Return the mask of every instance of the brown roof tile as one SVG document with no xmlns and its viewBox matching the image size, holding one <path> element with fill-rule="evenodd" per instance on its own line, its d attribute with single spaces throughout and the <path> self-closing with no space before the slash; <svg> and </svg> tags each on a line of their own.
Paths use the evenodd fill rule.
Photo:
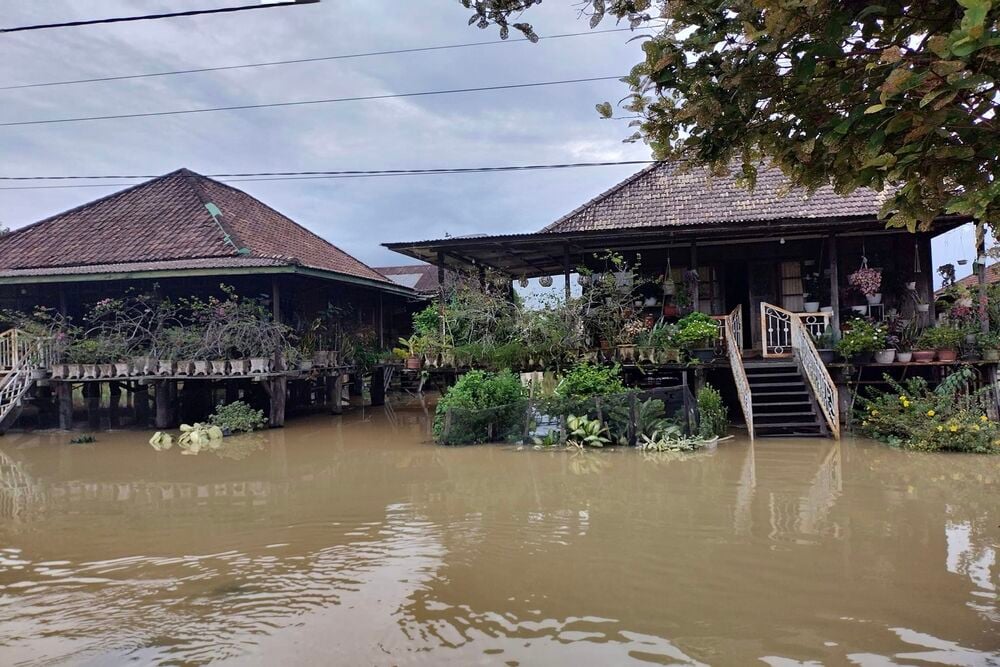
<svg viewBox="0 0 1000 667">
<path fill-rule="evenodd" d="M 437 267 L 429 264 L 415 264 L 411 265 L 384 267 L 375 267 L 378 272 L 395 282 L 423 294 L 437 293 L 439 287 Z"/>
<path fill-rule="evenodd" d="M 268 260 L 268 265 L 300 265 L 386 283 L 390 281 L 370 267 L 246 193 L 183 168 L 14 231 L 0 239 L 0 276 L 30 269 L 47 273 L 69 272 L 70 267 L 103 266 L 119 267 L 176 260 L 245 259 Z M 222 212 L 217 224 L 205 205 L 211 202 Z M 204 266 L 224 266 L 230 262 L 203 261 Z"/>
<path fill-rule="evenodd" d="M 707 169 L 696 167 L 685 170 L 677 162 L 660 162 L 644 169 L 553 223 L 543 228 L 541 232 L 566 232 L 666 226 L 794 219 L 876 216 L 886 195 L 870 190 L 858 190 L 848 195 L 839 195 L 829 186 L 820 188 L 812 194 L 800 189 L 790 189 L 786 178 L 777 168 L 760 168 L 756 189 L 750 191 L 736 182 L 735 174 L 726 176 L 712 176 Z"/>
</svg>

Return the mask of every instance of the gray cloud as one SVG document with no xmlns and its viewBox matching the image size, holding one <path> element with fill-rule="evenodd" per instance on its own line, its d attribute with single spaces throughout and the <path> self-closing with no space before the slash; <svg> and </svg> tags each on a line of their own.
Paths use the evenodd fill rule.
<svg viewBox="0 0 1000 667">
<path fill-rule="evenodd" d="M 593 104 L 624 95 L 624 86 L 612 81 L 547 88 L 293 108 L 56 125 L 0 128 L 2 174 L 163 173 L 184 165 L 204 173 L 267 170 L 419 168 L 606 159 L 647 159 L 646 147 L 621 144 L 626 127 L 598 119 Z M 455 0 L 326 0 L 323 4 L 216 16 L 32 32 L 0 38 L 0 56 L 7 65 L 0 80 L 5 83 L 44 81 L 496 39 L 496 32 L 466 27 L 466 13 Z M 640 55 L 625 32 L 529 44 L 518 43 L 449 51 L 48 88 L 0 91 L 0 120 L 6 121 L 402 92 L 625 73 Z M 559 172 L 236 184 L 369 263 L 378 264 L 403 260 L 379 247 L 380 242 L 474 233 L 531 232 L 635 171 L 625 167 Z M 234 2 L 199 0 L 142 2 L 50 0 L 7 7 L 1 22 L 8 25 L 192 7 L 228 6 Z M 92 189 L 0 191 L 0 219 L 14 228 L 114 190 Z M 570 3 L 545 3 L 530 17 L 541 35 L 587 30 Z"/>
</svg>

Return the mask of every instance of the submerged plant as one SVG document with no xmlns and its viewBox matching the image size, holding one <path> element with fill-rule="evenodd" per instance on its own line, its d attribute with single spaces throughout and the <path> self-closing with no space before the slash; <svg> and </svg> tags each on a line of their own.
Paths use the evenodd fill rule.
<svg viewBox="0 0 1000 667">
<path fill-rule="evenodd" d="M 262 410 L 256 410 L 243 401 L 235 401 L 225 405 L 220 404 L 209 418 L 211 424 L 229 432 L 250 432 L 266 428 L 268 422 Z"/>
<path fill-rule="evenodd" d="M 567 419 L 567 444 L 580 448 L 587 447 L 604 447 L 612 442 L 607 428 L 601 421 L 583 416 L 569 415 Z"/>
</svg>

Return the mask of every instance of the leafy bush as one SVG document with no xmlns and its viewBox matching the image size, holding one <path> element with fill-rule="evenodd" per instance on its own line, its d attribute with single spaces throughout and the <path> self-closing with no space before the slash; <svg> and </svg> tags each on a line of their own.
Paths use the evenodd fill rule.
<svg viewBox="0 0 1000 667">
<path fill-rule="evenodd" d="M 706 385 L 698 392 L 697 399 L 700 420 L 699 427 L 699 435 L 703 438 L 711 438 L 726 435 L 729 426 L 728 409 L 723 402 L 721 395 L 712 385 Z"/>
<path fill-rule="evenodd" d="M 209 422 L 225 431 L 236 432 L 249 432 L 265 428 L 267 423 L 263 410 L 255 410 L 244 401 L 235 401 L 226 405 L 220 404 L 209 418 Z"/>
<path fill-rule="evenodd" d="M 567 444 L 580 448 L 587 447 L 603 447 L 612 441 L 607 427 L 599 420 L 581 416 L 570 415 L 567 419 Z"/>
<path fill-rule="evenodd" d="M 475 444 L 485 442 L 506 440 L 523 430 L 526 408 L 525 391 L 518 376 L 508 370 L 497 373 L 476 370 L 465 374 L 445 394 L 438 402 L 433 429 L 435 440 L 441 444 Z"/>
<path fill-rule="evenodd" d="M 923 350 L 950 350 L 960 348 L 964 335 L 960 329 L 942 326 L 927 329 L 919 338 L 916 345 L 917 348 Z"/>
<path fill-rule="evenodd" d="M 885 379 L 891 388 L 890 392 L 871 391 L 869 396 L 860 399 L 857 417 L 861 420 L 861 430 L 866 435 L 899 448 L 926 451 L 954 451 L 978 453 L 1000 453 L 1000 426 L 989 418 L 985 409 L 987 398 L 985 390 L 968 392 L 967 385 L 974 377 L 974 373 L 966 367 L 951 375 L 932 391 L 924 378 L 913 378 L 901 385 L 886 374 Z"/>
<path fill-rule="evenodd" d="M 709 315 L 699 312 L 693 312 L 680 319 L 677 324 L 676 342 L 683 348 L 688 349 L 700 347 L 711 347 L 719 334 L 719 325 Z"/>
<path fill-rule="evenodd" d="M 593 365 L 585 362 L 577 365 L 564 376 L 555 389 L 555 394 L 560 397 L 567 398 L 584 398 L 588 397 L 622 393 L 626 392 L 621 375 L 620 365 L 608 366 Z"/>
<path fill-rule="evenodd" d="M 884 326 L 862 318 L 854 318 L 844 328 L 843 336 L 836 346 L 837 351 L 845 358 L 849 358 L 859 354 L 871 353 L 886 349 L 887 339 L 887 332 Z"/>
<path fill-rule="evenodd" d="M 986 351 L 987 350 L 996 350 L 1000 349 L 1000 334 L 993 332 L 981 333 L 977 335 L 977 340 L 980 350 Z"/>
</svg>

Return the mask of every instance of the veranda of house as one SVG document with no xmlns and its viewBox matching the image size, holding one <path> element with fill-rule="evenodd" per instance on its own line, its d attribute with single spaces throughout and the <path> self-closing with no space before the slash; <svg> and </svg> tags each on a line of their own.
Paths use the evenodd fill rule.
<svg viewBox="0 0 1000 667">
<path fill-rule="evenodd" d="M 742 415 L 752 435 L 839 435 L 841 422 L 846 421 L 856 392 L 866 385 L 881 385 L 885 372 L 899 379 L 920 373 L 935 383 L 959 363 L 972 363 L 984 384 L 996 382 L 996 361 L 983 361 L 972 346 L 913 363 L 921 334 L 934 328 L 963 329 L 978 322 L 958 322 L 935 309 L 933 238 L 967 222 L 960 218 L 940 218 L 928 232 L 888 229 L 878 216 L 885 195 L 865 190 L 842 196 L 825 187 L 813 193 L 789 190 L 779 171 L 762 170 L 755 190 L 748 191 L 731 177 L 715 177 L 698 170 L 687 172 L 672 164 L 660 163 L 643 170 L 537 233 L 390 243 L 391 250 L 457 271 L 502 273 L 515 282 L 537 277 L 565 295 L 590 289 L 588 282 L 616 268 L 607 261 L 609 251 L 638 269 L 643 285 L 632 290 L 634 314 L 651 326 L 697 311 L 712 316 L 720 326 L 714 350 L 678 359 L 671 354 L 654 357 L 631 345 L 618 346 L 593 336 L 586 358 L 621 363 L 631 383 L 641 386 L 711 383 L 722 389 L 734 415 Z M 834 355 L 829 347 L 861 326 L 855 317 L 907 340 L 890 339 L 897 350 L 869 350 L 880 354 Z M 878 292 L 867 295 L 856 285 L 862 268 L 875 269 L 882 279 Z"/>
<path fill-rule="evenodd" d="M 379 352 L 409 328 L 410 313 L 422 300 L 414 290 L 393 281 L 244 192 L 182 169 L 24 227 L 0 239 L 0 305 L 5 319 L 23 323 L 0 334 L 0 429 L 13 425 L 71 427 L 84 416 L 90 429 L 124 425 L 165 427 L 204 419 L 217 403 L 243 399 L 269 414 L 271 426 L 284 424 L 285 411 L 323 406 L 340 413 L 343 393 L 371 374 L 372 400 L 381 401 L 386 377 Z M 207 330 L 240 324 L 225 319 L 244 319 L 241 338 L 218 336 L 210 346 Z M 87 320 L 96 304 L 106 304 L 99 322 Z"/>
</svg>

